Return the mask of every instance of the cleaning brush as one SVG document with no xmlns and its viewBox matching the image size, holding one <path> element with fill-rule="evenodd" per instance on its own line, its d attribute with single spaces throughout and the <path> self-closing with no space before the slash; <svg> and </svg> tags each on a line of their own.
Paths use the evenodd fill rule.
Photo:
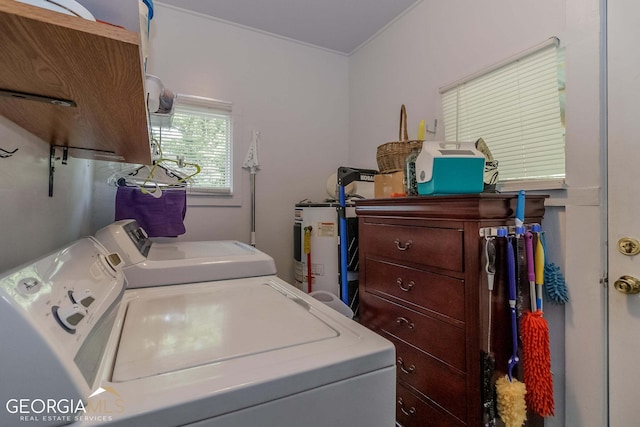
<svg viewBox="0 0 640 427">
<path fill-rule="evenodd" d="M 523 339 L 523 346 L 532 350 L 529 352 L 525 352 L 523 356 L 524 372 L 524 380 L 527 387 L 526 402 L 528 407 L 536 413 L 544 417 L 554 416 L 554 402 L 552 376 L 550 366 L 549 333 L 546 321 L 542 316 L 542 311 L 536 311 L 530 315 L 523 317 L 522 321 Z"/>
<path fill-rule="evenodd" d="M 544 287 L 547 298 L 552 302 L 556 304 L 566 304 L 569 300 L 568 289 L 563 275 L 560 268 L 553 263 L 548 261 L 546 256 L 544 266 Z M 545 254 L 547 254 L 546 242 L 544 233 L 540 232 L 538 235 L 544 249 Z"/>
<path fill-rule="evenodd" d="M 521 328 L 523 351 L 524 381 L 527 388 L 526 401 L 528 408 L 545 418 L 554 414 L 554 402 L 552 378 L 550 364 L 549 333 L 547 322 L 542 316 L 541 303 L 542 299 L 540 295 L 532 299 L 531 311 L 526 311 L 521 320 Z M 536 262 L 540 265 L 535 269 L 534 257 L 533 234 L 528 231 L 525 235 L 526 246 L 528 278 L 534 289 L 533 294 L 541 293 L 540 286 L 537 293 L 535 284 L 541 282 L 541 277 L 536 280 L 535 271 L 541 271 L 541 267 L 544 263 L 544 254 L 538 250 Z"/>
<path fill-rule="evenodd" d="M 491 354 L 489 353 L 482 352 L 482 393 L 483 405 L 485 413 L 485 427 L 496 427 L 496 391 L 494 387 L 492 378 L 495 370 L 495 360 Z"/>
<path fill-rule="evenodd" d="M 518 354 L 518 344 L 516 310 L 516 281 L 514 248 L 512 242 L 511 237 L 507 237 L 507 259 L 509 290 L 509 303 L 511 318 L 512 354 L 508 362 L 508 375 L 499 378 L 496 382 L 497 404 L 498 414 L 507 427 L 520 427 L 526 420 L 526 407 L 525 396 L 527 392 L 525 384 L 517 380 L 513 375 L 513 370 L 519 361 Z"/>
<path fill-rule="evenodd" d="M 508 376 L 502 376 L 496 382 L 496 390 L 498 398 L 497 405 L 499 414 L 506 427 L 521 427 L 526 420 L 526 405 L 524 397 L 526 393 L 526 389 L 525 384 L 515 379 L 511 382 Z"/>
</svg>

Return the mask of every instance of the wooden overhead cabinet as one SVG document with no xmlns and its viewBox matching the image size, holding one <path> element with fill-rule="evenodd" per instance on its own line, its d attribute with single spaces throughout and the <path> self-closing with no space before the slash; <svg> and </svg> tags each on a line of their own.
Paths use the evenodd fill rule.
<svg viewBox="0 0 640 427">
<path fill-rule="evenodd" d="M 139 33 L 103 23 L 91 21 L 24 4 L 13 0 L 0 0 L 0 114 L 52 145 L 82 149 L 70 150 L 71 154 L 90 158 L 146 164 L 151 164 L 147 116 L 145 102 L 144 75 L 142 68 Z"/>
</svg>

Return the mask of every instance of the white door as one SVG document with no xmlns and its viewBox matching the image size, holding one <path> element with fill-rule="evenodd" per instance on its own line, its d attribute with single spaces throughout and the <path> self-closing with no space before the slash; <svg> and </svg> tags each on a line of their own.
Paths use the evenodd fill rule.
<svg viewBox="0 0 640 427">
<path fill-rule="evenodd" d="M 615 283 L 630 288 L 631 293 L 640 284 L 640 255 L 623 255 L 618 249 L 620 239 L 628 237 L 640 241 L 640 149 L 640 22 L 640 3 L 636 0 L 607 0 L 608 52 L 608 191 L 609 287 L 608 294 L 609 316 L 609 383 L 610 427 L 640 426 L 640 402 L 637 397 L 640 384 L 640 294 L 625 294 L 616 289 Z M 625 251 L 631 251 L 634 245 L 633 241 L 621 242 Z M 623 276 L 629 276 L 624 280 L 619 280 Z"/>
</svg>

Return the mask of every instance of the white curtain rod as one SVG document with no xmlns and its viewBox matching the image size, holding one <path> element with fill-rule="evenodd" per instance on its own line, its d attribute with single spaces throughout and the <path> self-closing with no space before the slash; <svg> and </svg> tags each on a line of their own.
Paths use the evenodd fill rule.
<svg viewBox="0 0 640 427">
<path fill-rule="evenodd" d="M 544 42 L 530 48 L 515 55 L 474 73 L 467 76 L 439 89 L 439 93 L 441 94 L 461 85 L 471 80 L 507 65 L 552 45 L 559 46 L 559 39 L 554 36 L 545 41 Z"/>
</svg>

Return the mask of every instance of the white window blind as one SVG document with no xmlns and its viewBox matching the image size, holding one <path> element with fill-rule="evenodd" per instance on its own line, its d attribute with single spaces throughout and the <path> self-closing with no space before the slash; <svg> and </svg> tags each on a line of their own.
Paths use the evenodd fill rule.
<svg viewBox="0 0 640 427">
<path fill-rule="evenodd" d="M 177 95 L 176 102 L 171 128 L 154 127 L 154 134 L 159 141 L 162 157 L 172 159 L 183 158 L 185 162 L 198 164 L 202 171 L 193 177 L 192 192 L 211 192 L 228 194 L 232 192 L 232 107 L 230 103 L 199 97 L 183 95 Z M 187 175 L 193 172 L 193 169 L 184 171 Z"/>
<path fill-rule="evenodd" d="M 563 73 L 559 72 L 564 63 L 558 44 L 558 40 L 554 38 L 548 42 L 516 57 L 441 89 L 445 128 L 445 139 L 453 141 L 475 141 L 482 137 L 489 148 L 494 159 L 498 161 L 499 181 L 561 179 L 565 178 L 565 133 L 563 115 L 561 108 L 564 91 Z"/>
</svg>

